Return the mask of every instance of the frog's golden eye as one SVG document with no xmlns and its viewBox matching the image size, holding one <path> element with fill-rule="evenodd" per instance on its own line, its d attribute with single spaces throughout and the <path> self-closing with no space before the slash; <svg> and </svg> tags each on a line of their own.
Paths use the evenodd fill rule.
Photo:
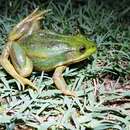
<svg viewBox="0 0 130 130">
<path fill-rule="evenodd" d="M 86 49 L 86 47 L 84 46 L 80 46 L 79 51 L 81 52 L 79 53 L 84 53 Z"/>
</svg>

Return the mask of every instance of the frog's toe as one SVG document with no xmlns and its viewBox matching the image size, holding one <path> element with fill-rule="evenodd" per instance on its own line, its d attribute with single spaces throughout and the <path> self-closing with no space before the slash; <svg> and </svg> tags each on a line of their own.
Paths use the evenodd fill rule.
<svg viewBox="0 0 130 130">
<path fill-rule="evenodd" d="M 20 80 L 18 80 L 20 83 L 23 91 L 25 88 L 25 87 L 24 83 Z"/>
<path fill-rule="evenodd" d="M 29 88 L 34 89 L 32 90 L 38 91 L 37 87 L 36 86 L 32 84 L 33 85 L 29 85 Z"/>
<path fill-rule="evenodd" d="M 72 91 L 66 90 L 61 92 L 64 93 L 62 94 L 69 96 L 77 97 L 77 95 L 75 91 Z"/>
<path fill-rule="evenodd" d="M 29 85 L 29 89 L 30 88 L 34 90 L 37 91 L 37 87 L 30 81 L 28 79 L 28 83 L 25 83 Z"/>
<path fill-rule="evenodd" d="M 37 91 L 37 87 L 29 80 L 25 78 L 22 78 L 22 80 L 20 82 L 24 91 L 25 87 L 25 85 L 28 85 L 29 87 L 30 88 Z"/>
</svg>

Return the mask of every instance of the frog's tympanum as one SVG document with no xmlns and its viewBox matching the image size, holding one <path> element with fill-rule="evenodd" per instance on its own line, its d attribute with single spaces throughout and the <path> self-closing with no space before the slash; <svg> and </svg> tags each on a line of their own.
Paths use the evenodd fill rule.
<svg viewBox="0 0 130 130">
<path fill-rule="evenodd" d="M 47 10 L 43 11 L 38 11 L 38 9 L 36 9 L 28 16 L 14 27 L 10 33 L 8 37 L 8 41 L 0 57 L 0 63 L 7 72 L 17 80 L 18 80 L 24 89 L 25 84 L 35 89 L 36 89 L 35 85 L 29 80 L 26 77 L 30 75 L 34 69 L 38 71 L 49 71 L 54 70 L 53 79 L 55 84 L 58 89 L 60 89 L 63 94 L 68 95 L 75 96 L 75 92 L 67 90 L 66 89 L 66 83 L 62 75 L 62 73 L 68 65 L 78 62 L 79 62 L 87 58 L 93 54 L 96 50 L 96 44 L 88 39 L 81 35 L 77 35 L 73 36 L 69 35 L 63 35 L 52 32 L 48 30 L 43 29 L 42 31 L 40 28 L 39 21 L 43 18 L 48 11 Z"/>
</svg>

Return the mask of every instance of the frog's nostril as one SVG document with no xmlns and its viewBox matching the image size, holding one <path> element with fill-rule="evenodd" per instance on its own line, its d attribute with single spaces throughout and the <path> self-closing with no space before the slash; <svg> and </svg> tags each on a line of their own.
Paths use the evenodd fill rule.
<svg viewBox="0 0 130 130">
<path fill-rule="evenodd" d="M 92 45 L 92 48 L 95 48 L 95 45 Z"/>
<path fill-rule="evenodd" d="M 96 48 L 96 44 L 94 44 L 90 47 L 95 48 Z"/>
</svg>

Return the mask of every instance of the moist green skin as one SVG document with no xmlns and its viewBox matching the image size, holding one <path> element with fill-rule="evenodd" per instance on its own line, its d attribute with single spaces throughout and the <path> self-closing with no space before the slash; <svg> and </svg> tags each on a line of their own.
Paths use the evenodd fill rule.
<svg viewBox="0 0 130 130">
<path fill-rule="evenodd" d="M 42 71 L 40 70 L 49 71 L 57 67 L 57 66 L 66 65 L 67 65 L 81 61 L 87 58 L 93 54 L 96 50 L 96 44 L 93 42 L 87 39 L 83 36 L 82 35 L 70 36 L 61 35 L 47 31 L 43 30 L 35 33 L 33 33 L 20 42 L 20 45 L 24 50 L 27 56 L 32 60 L 34 68 L 37 70 Z M 85 51 L 84 49 L 83 52 L 79 52 L 81 47 L 85 47 Z"/>
</svg>

